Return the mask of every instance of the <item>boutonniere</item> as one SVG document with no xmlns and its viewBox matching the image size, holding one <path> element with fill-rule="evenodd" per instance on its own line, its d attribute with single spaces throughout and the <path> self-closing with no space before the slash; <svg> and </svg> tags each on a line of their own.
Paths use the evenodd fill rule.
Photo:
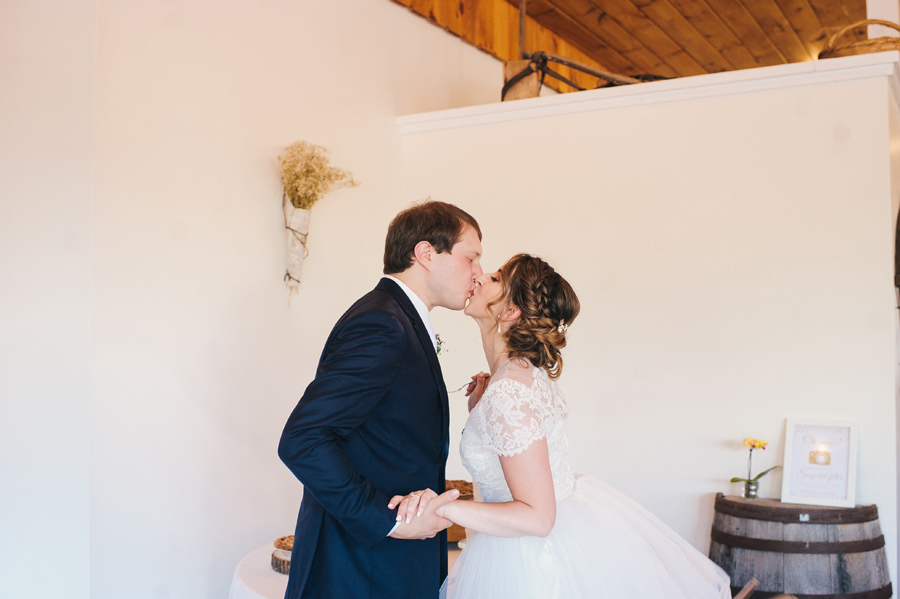
<svg viewBox="0 0 900 599">
<path fill-rule="evenodd" d="M 443 350 L 443 342 L 440 337 L 439 334 L 435 334 L 436 346 L 436 353 L 438 356 L 441 355 L 442 351 L 449 351 L 447 350 Z"/>
</svg>

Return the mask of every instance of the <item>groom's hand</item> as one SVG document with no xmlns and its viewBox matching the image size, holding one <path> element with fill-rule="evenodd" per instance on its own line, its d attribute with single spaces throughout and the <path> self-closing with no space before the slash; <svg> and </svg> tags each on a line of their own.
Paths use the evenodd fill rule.
<svg viewBox="0 0 900 599">
<path fill-rule="evenodd" d="M 422 514 L 412 519 L 411 523 L 401 522 L 389 536 L 398 539 L 425 539 L 434 537 L 437 533 L 452 525 L 452 521 L 436 515 L 435 510 L 456 500 L 459 496 L 459 491 L 454 488 L 430 500 Z"/>
</svg>

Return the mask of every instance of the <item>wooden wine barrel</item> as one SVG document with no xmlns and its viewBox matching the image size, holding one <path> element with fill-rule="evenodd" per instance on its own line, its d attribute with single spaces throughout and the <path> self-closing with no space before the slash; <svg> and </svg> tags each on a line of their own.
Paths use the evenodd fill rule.
<svg viewBox="0 0 900 599">
<path fill-rule="evenodd" d="M 763 599 L 788 592 L 800 599 L 889 599 L 893 595 L 876 505 L 840 508 L 785 504 L 776 500 L 760 499 L 752 501 L 720 494 L 716 496 L 714 521 L 711 536 L 710 558 L 728 573 L 734 594 L 753 577 L 761 581 L 752 599 Z"/>
</svg>

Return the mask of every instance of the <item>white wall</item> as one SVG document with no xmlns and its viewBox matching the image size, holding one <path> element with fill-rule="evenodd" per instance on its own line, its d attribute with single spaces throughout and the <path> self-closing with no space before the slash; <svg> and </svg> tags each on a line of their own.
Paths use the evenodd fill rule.
<svg viewBox="0 0 900 599">
<path fill-rule="evenodd" d="M 88 597 L 89 493 L 89 411 L 90 259 L 94 48 L 96 40 L 96 2 L 63 3 L 40 0 L 0 4 L 0 586 L 0 597 Z"/>
<path fill-rule="evenodd" d="M 543 255 L 571 281 L 582 302 L 582 313 L 571 329 L 561 384 L 570 401 L 572 451 L 575 468 L 599 476 L 643 504 L 701 549 L 708 548 L 715 493 L 740 494 L 730 476 L 745 476 L 747 453 L 740 440 L 750 435 L 771 441 L 768 450 L 755 454 L 754 473 L 782 462 L 785 417 L 854 418 L 860 425 L 858 504 L 877 503 L 894 575 L 897 549 L 896 307 L 892 282 L 897 173 L 891 178 L 891 150 L 898 138 L 889 139 L 889 118 L 897 119 L 896 100 L 888 90 L 893 54 L 878 77 L 832 81 L 814 69 L 869 61 L 860 57 L 815 65 L 794 65 L 544 99 L 402 119 L 406 196 L 429 192 L 440 198 L 474 200 L 485 235 L 485 268 L 495 268 L 516 251 Z M 444 315 L 435 325 L 451 349 L 443 364 L 451 388 L 482 367 L 475 327 L 462 316 Z M 762 479 L 761 495 L 778 498 L 782 476 L 778 470 Z M 464 426 L 464 403 L 461 397 L 452 415 L 454 435 Z M 462 476 L 458 459 L 447 475 Z"/>
<path fill-rule="evenodd" d="M 415 198 L 401 195 L 396 179 L 399 140 L 393 117 L 406 112 L 490 102 L 499 92 L 500 64 L 389 2 L 345 0 L 324 3 L 231 3 L 105 2 L 101 6 L 98 63 L 93 310 L 92 592 L 94 597 L 222 597 L 235 565 L 249 551 L 293 531 L 301 488 L 274 454 L 282 425 L 311 377 L 330 326 L 355 298 L 378 282 L 384 231 L 391 216 Z M 352 170 L 362 186 L 330 194 L 314 209 L 307 269 L 299 294 L 290 297 L 282 281 L 285 243 L 276 155 L 297 138 L 327 146 L 336 165 Z M 134 538 L 141 539 L 141 560 L 121 549 Z"/>
<path fill-rule="evenodd" d="M 430 193 L 468 209 L 481 220 L 490 264 L 524 248 L 550 257 L 581 291 L 585 311 L 573 328 L 564 384 L 575 414 L 573 445 L 579 468 L 602 476 L 656 511 L 699 547 L 706 544 L 713 492 L 744 466 L 739 438 L 758 434 L 774 442 L 759 467 L 778 461 L 785 412 L 842 416 L 864 414 L 860 500 L 878 502 L 889 538 L 896 539 L 896 478 L 893 385 L 883 375 L 885 355 L 895 362 L 889 302 L 869 290 L 877 273 L 889 272 L 893 225 L 882 200 L 884 184 L 866 165 L 887 159 L 868 143 L 885 119 L 884 89 L 837 90 L 832 103 L 846 121 L 825 131 L 816 126 L 826 109 L 819 94 L 794 95 L 775 125 L 808 136 L 807 154 L 776 144 L 745 114 L 783 100 L 763 93 L 752 101 L 680 103 L 594 115 L 587 128 L 580 118 L 483 128 L 437 135 L 428 142 L 402 141 L 394 122 L 397 115 L 494 102 L 502 79 L 500 64 L 388 1 L 334 0 L 328 3 L 147 2 L 106 0 L 62 8 L 54 2 L 5 3 L 0 11 L 0 174 L 0 407 L 0 595 L 112 598 L 223 597 L 235 565 L 245 553 L 292 531 L 301 488 L 275 457 L 281 425 L 313 374 L 321 346 L 336 317 L 379 278 L 384 229 L 391 216 L 412 201 Z M 281 281 L 284 257 L 277 153 L 297 138 L 326 145 L 337 165 L 352 170 L 363 186 L 330 194 L 314 211 L 307 268 L 299 293 L 291 297 Z M 436 312 L 436 328 L 448 342 L 446 378 L 454 387 L 482 367 L 476 332 L 462 316 Z M 54 576 L 32 558 L 53 539 Z M 597 154 L 572 156 L 572 144 L 595 149 Z M 788 209 L 777 200 L 787 194 L 804 200 Z M 735 154 L 754 157 L 747 177 Z M 773 301 L 774 289 L 792 298 L 785 306 Z M 859 198 L 853 211 L 837 196 Z M 807 265 L 823 251 L 830 262 Z M 522 146 L 508 149 L 496 135 Z M 534 147 L 546 139 L 552 153 Z M 456 461 L 448 474 L 463 476 Z M 704 177 L 686 180 L 700 166 Z M 778 475 L 762 491 L 772 494 Z"/>
<path fill-rule="evenodd" d="M 892 218 L 897 222 L 900 205 L 900 111 L 889 105 L 888 112 L 890 116 L 888 133 L 889 139 L 891 175 L 890 182 L 890 196 L 892 200 Z M 895 398 L 896 437 L 900 441 L 900 365 L 898 363 L 897 376 L 894 384 Z M 895 311 L 895 335 L 897 342 L 895 352 L 896 360 L 900 363 L 900 311 Z M 898 468 L 900 468 L 900 442 L 897 442 L 896 452 Z M 895 305 L 900 306 L 900 290 L 895 290 Z M 900 474 L 898 474 L 896 483 L 898 488 L 897 497 L 900 504 Z M 900 554 L 900 546 L 897 553 Z"/>
<path fill-rule="evenodd" d="M 866 0 L 866 19 L 878 19 L 900 24 L 900 3 L 896 0 Z M 879 25 L 870 25 L 868 28 L 868 35 L 869 39 L 889 36 L 896 37 L 899 35 L 897 30 L 887 27 Z M 830 36 L 837 32 L 829 32 Z"/>
<path fill-rule="evenodd" d="M 301 488 L 275 455 L 280 429 L 310 378 L 330 327 L 346 306 L 379 280 L 384 232 L 391 216 L 417 198 L 399 192 L 397 115 L 495 101 L 502 84 L 501 64 L 387 0 L 334 0 L 327 2 L 101 1 L 63 8 L 57 3 L 5 3 L 0 11 L 0 169 L 0 250 L 2 325 L 0 453 L 0 597 L 215 598 L 226 596 L 235 564 L 248 552 L 293 531 Z M 299 293 L 291 297 L 282 281 L 285 245 L 277 155 L 284 146 L 300 138 L 329 147 L 335 164 L 353 171 L 363 186 L 330 194 L 314 210 L 307 270 Z M 51 552 L 53 576 L 36 557 Z"/>
</svg>

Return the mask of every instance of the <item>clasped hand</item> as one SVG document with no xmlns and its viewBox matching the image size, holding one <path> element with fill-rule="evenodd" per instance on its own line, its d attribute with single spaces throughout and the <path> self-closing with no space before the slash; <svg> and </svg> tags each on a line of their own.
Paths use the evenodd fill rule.
<svg viewBox="0 0 900 599">
<path fill-rule="evenodd" d="M 430 489 L 410 493 L 405 496 L 393 496 L 388 505 L 389 510 L 397 507 L 397 515 L 396 519 L 399 524 L 389 536 L 401 539 L 422 539 L 431 538 L 441 531 L 449 527 L 453 522 L 437 514 L 438 510 L 451 503 L 459 497 L 459 490 L 451 489 L 440 495 Z"/>
</svg>

